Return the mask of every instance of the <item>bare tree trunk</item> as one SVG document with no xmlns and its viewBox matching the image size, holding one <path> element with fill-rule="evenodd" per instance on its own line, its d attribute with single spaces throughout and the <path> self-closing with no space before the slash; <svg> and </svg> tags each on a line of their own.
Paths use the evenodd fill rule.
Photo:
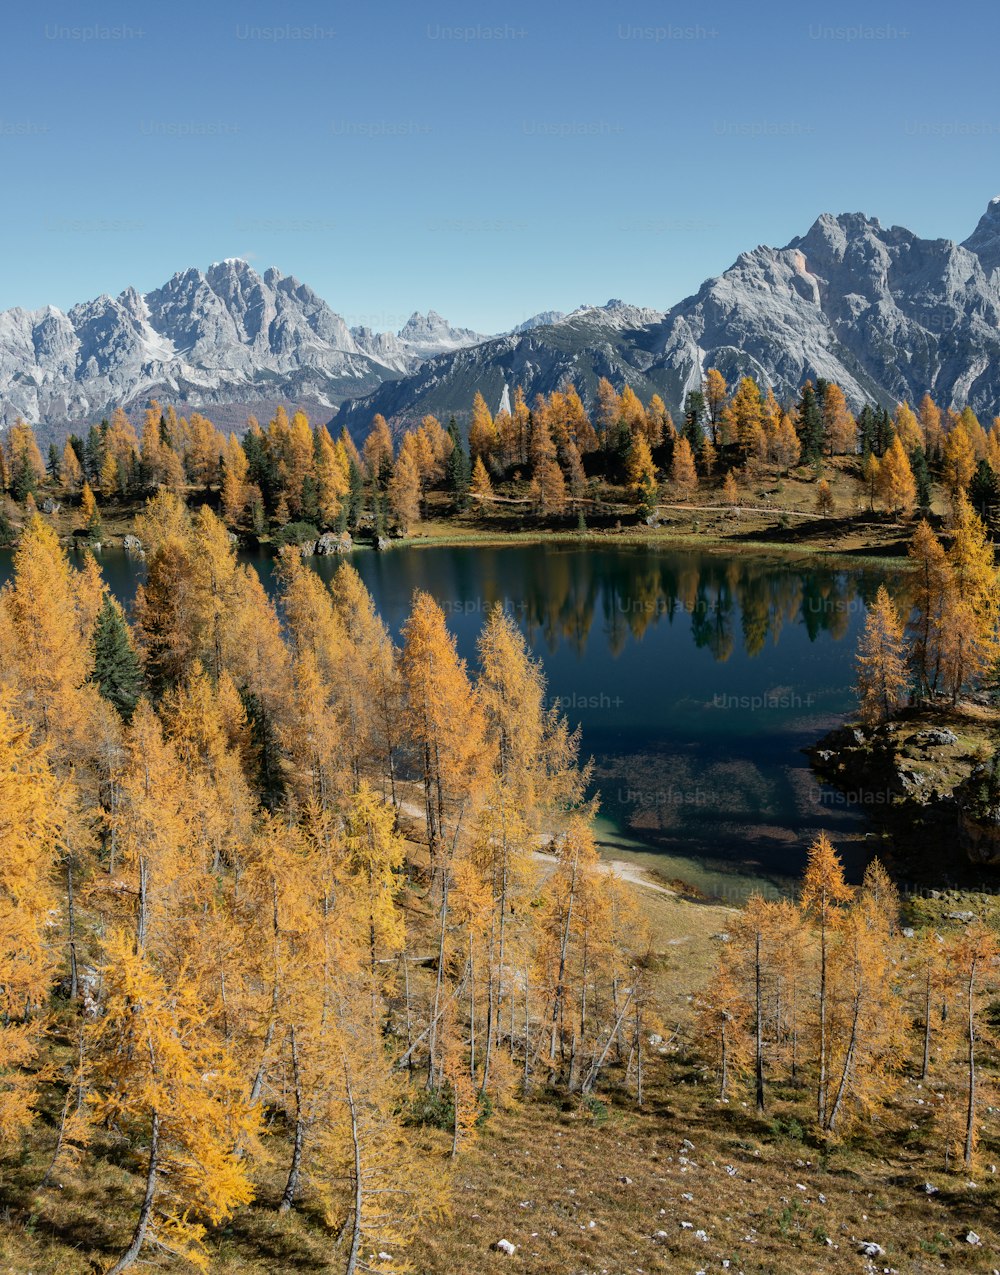
<svg viewBox="0 0 1000 1275">
<path fill-rule="evenodd" d="M 287 1213 L 291 1208 L 295 1199 L 300 1173 L 305 1130 L 305 1123 L 303 1113 L 301 1078 L 295 1029 L 293 1026 L 290 1033 L 296 1118 L 292 1158 L 284 1191 L 279 1207 L 279 1213 Z"/>
<path fill-rule="evenodd" d="M 134 1264 L 138 1257 L 144 1243 L 156 1191 L 159 1162 L 159 1114 L 154 1110 L 151 1119 L 150 1147 L 147 1168 L 146 1188 L 135 1230 L 128 1247 L 118 1260 L 105 1275 L 117 1275 Z"/>
<path fill-rule="evenodd" d="M 592 1065 L 589 1073 L 580 1091 L 585 1095 L 590 1092 L 597 1078 L 618 1035 L 619 1030 L 632 1002 L 634 993 L 630 992 L 602 1052 Z"/>
<path fill-rule="evenodd" d="M 412 1022 L 410 988 L 406 941 L 404 928 L 404 944 L 401 955 L 403 967 L 403 974 L 405 1005 L 405 1021 L 408 1063 L 408 1067 L 412 1072 Z"/>
<path fill-rule="evenodd" d="M 845 1093 L 850 1072 L 856 1051 L 859 1019 L 862 1000 L 862 992 L 859 988 L 854 1001 L 851 1034 L 834 1104 L 829 1116 L 826 1128 L 832 1132 L 840 1111 Z"/>
<path fill-rule="evenodd" d="M 524 1053 L 523 1086 L 524 1094 L 528 1093 L 530 1082 L 529 1076 L 530 1068 L 530 1011 L 529 1007 L 530 997 L 530 974 L 527 964 L 525 970 L 524 1001 Z"/>
<path fill-rule="evenodd" d="M 444 871 L 442 889 L 441 919 L 437 970 L 431 1023 L 430 1028 L 427 1088 L 433 1088 L 437 1061 L 437 1026 L 440 1013 L 440 1002 L 444 972 L 449 886 L 449 872 L 446 864 Z"/>
<path fill-rule="evenodd" d="M 821 960 L 819 1006 L 820 1028 L 820 1058 L 817 1103 L 818 1122 L 821 1128 L 826 1128 L 827 1049 L 826 1045 L 827 1031 L 827 945 L 826 922 L 824 917 L 821 930 Z"/>
<path fill-rule="evenodd" d="M 350 1119 L 353 1154 L 354 1197 L 353 1206 L 353 1221 L 351 1233 L 351 1247 L 345 1275 L 356 1275 L 358 1265 L 363 1219 L 363 1187 L 361 1149 L 356 1106 L 348 1069 L 345 1062 L 345 1090 Z"/>
<path fill-rule="evenodd" d="M 764 1066 L 763 1059 L 763 1025 L 762 980 L 761 935 L 759 929 L 755 935 L 755 1056 L 756 1108 L 759 1114 L 763 1114 L 765 1109 Z"/>
<path fill-rule="evenodd" d="M 642 1010 L 637 1001 L 636 1008 L 635 1033 L 635 1043 L 637 1063 L 637 1105 L 642 1106 L 644 1097 L 643 1086 L 644 1077 L 643 1073 L 642 1024 Z"/>
<path fill-rule="evenodd" d="M 923 1052 L 922 1059 L 921 1080 L 926 1081 L 929 1075 L 930 1061 L 931 1030 L 932 994 L 932 982 L 930 964 L 928 964 L 924 1001 L 925 1017 L 923 1039 Z"/>
<path fill-rule="evenodd" d="M 76 944 L 75 906 L 73 880 L 73 861 L 71 856 L 66 860 L 67 880 L 68 926 L 68 943 L 70 962 L 70 1000 L 77 1001 L 79 993 L 78 968 Z"/>
<path fill-rule="evenodd" d="M 976 1095 L 975 1035 L 974 992 L 976 962 L 974 958 L 969 974 L 967 989 L 968 1095 L 964 1152 L 965 1168 L 971 1168 L 975 1143 Z"/>
</svg>

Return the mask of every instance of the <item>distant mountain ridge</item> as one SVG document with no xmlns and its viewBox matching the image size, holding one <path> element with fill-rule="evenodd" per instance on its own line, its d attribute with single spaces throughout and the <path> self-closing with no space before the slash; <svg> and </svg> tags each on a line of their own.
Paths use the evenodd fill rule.
<svg viewBox="0 0 1000 1275">
<path fill-rule="evenodd" d="M 366 393 L 387 380 L 413 371 L 429 357 L 487 339 L 481 334 L 453 327 L 437 313 L 414 314 L 397 335 L 353 328 L 308 286 L 272 268 L 260 274 L 242 259 L 227 259 L 202 272 L 193 268 L 176 273 L 166 284 L 143 295 L 130 286 L 117 297 L 104 295 L 63 312 L 50 305 L 36 312 L 17 308 L 0 313 L 0 423 L 7 424 L 19 415 L 43 425 L 94 420 L 117 404 L 129 406 L 155 398 L 205 408 L 284 402 L 306 403 L 327 416 L 348 396 Z"/>
<path fill-rule="evenodd" d="M 667 311 L 641 308 L 616 300 L 570 312 L 544 311 L 497 337 L 453 326 L 435 312 L 413 315 L 397 333 L 352 327 L 307 285 L 272 268 L 259 274 L 245 260 L 228 258 L 203 272 L 190 267 L 144 296 L 132 288 L 60 311 L 13 309 L 0 313 L 0 425 L 21 415 L 50 432 L 91 422 L 119 404 L 136 409 L 155 396 L 185 409 L 203 408 L 227 428 L 239 427 L 248 411 L 265 414 L 281 401 L 362 432 L 377 411 L 399 426 L 428 412 L 465 418 L 477 389 L 494 409 L 518 383 L 530 398 L 572 383 L 591 402 L 602 375 L 647 399 L 658 392 L 675 414 L 708 366 L 717 366 L 731 383 L 748 373 L 783 396 L 793 394 L 807 377 L 836 379 L 855 408 L 868 398 L 890 406 L 928 391 L 944 406 L 967 403 L 986 418 L 1000 411 L 1000 201 L 995 197 L 965 241 L 929 240 L 860 213 L 824 214 L 783 248 L 757 246 Z"/>
<path fill-rule="evenodd" d="M 902 227 L 886 227 L 861 213 L 820 216 L 806 234 L 780 248 L 761 246 L 740 255 L 729 269 L 665 312 L 638 311 L 619 302 L 587 309 L 431 360 L 411 374 L 341 407 L 336 420 L 357 429 L 377 411 L 398 422 L 413 421 L 427 411 L 465 416 L 476 388 L 495 406 L 505 385 L 522 384 L 529 399 L 572 383 L 591 402 L 600 376 L 631 386 L 644 400 L 658 392 L 675 415 L 681 410 L 686 391 L 699 385 L 707 367 L 718 367 L 731 384 L 749 374 L 781 396 L 794 394 L 807 378 L 825 377 L 839 383 L 855 409 L 868 399 L 890 407 L 904 399 L 915 402 L 928 391 L 943 405 L 969 405 L 986 418 L 1000 411 L 1000 197 L 996 197 L 965 242 L 922 239 Z"/>
</svg>

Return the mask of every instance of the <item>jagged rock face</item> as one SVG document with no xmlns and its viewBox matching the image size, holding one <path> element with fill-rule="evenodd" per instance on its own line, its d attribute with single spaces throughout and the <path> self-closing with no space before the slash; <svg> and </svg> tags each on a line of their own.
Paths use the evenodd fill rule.
<svg viewBox="0 0 1000 1275">
<path fill-rule="evenodd" d="M 663 315 L 610 301 L 605 308 L 586 308 L 544 324 L 530 320 L 508 337 L 429 362 L 411 376 L 380 389 L 367 401 L 345 403 L 339 418 L 354 424 L 378 411 L 400 423 L 417 419 L 426 411 L 464 416 L 477 387 L 494 407 L 505 383 L 522 383 L 529 398 L 573 381 L 582 395 L 591 396 L 601 374 L 630 385 L 643 397 L 658 391 L 675 414 L 681 410 L 685 391 L 699 385 L 706 367 L 717 366 L 731 383 L 748 374 L 783 397 L 794 395 L 806 378 L 826 377 L 839 383 L 855 409 L 870 399 L 892 407 L 904 398 L 915 404 L 928 391 L 941 405 L 962 406 L 967 402 L 987 421 L 1000 409 L 1000 197 L 965 242 L 925 240 L 900 227 L 885 228 L 864 214 L 821 215 L 807 233 L 782 248 L 760 247 L 741 255 L 729 269 Z"/>
<path fill-rule="evenodd" d="M 446 420 L 453 413 L 461 422 L 467 418 L 474 393 L 481 392 L 491 410 L 496 411 L 503 400 L 505 387 L 523 386 L 529 403 L 537 393 L 548 393 L 572 382 L 583 397 L 593 400 L 598 380 L 604 375 L 617 385 L 629 384 L 645 399 L 658 392 L 670 400 L 680 397 L 680 385 L 675 371 L 655 366 L 651 348 L 664 313 L 612 300 L 602 307 L 585 306 L 551 324 L 540 324 L 430 359 L 410 375 L 382 386 L 372 395 L 343 404 L 335 421 L 358 433 L 366 428 L 377 411 L 397 425 L 417 421 L 428 411 Z"/>
<path fill-rule="evenodd" d="M 398 334 L 373 332 L 368 328 L 353 328 L 351 333 L 361 349 L 386 366 L 402 373 L 412 373 L 427 359 L 442 353 L 480 344 L 490 338 L 469 329 L 454 328 L 432 309 L 425 315 L 414 312 Z"/>
<path fill-rule="evenodd" d="M 923 240 L 901 227 L 886 228 L 860 214 L 820 217 L 807 233 L 782 249 L 756 248 L 666 316 L 663 359 L 693 382 L 699 367 L 717 366 L 729 380 L 750 373 L 782 395 L 794 392 L 806 377 L 824 376 L 839 383 L 855 407 L 871 397 L 891 406 L 905 398 L 916 403 L 926 390 L 944 404 L 971 402 L 975 410 L 991 416 L 1000 401 L 1000 291 L 974 249 L 945 240 Z"/>
<path fill-rule="evenodd" d="M 152 397 L 215 410 L 228 423 L 258 406 L 281 401 L 339 410 L 337 421 L 362 431 L 378 411 L 399 426 L 430 412 L 464 419 L 477 389 L 495 410 L 507 386 L 523 385 L 528 398 L 573 384 L 591 401 L 600 377 L 631 386 L 643 399 L 659 392 L 675 415 L 708 366 L 717 366 L 731 383 L 748 373 L 783 397 L 793 395 L 807 377 L 837 380 L 855 408 L 870 398 L 889 406 L 931 392 L 941 405 L 971 405 L 986 421 L 1000 409 L 1000 197 L 964 243 L 926 239 L 859 214 L 822 215 L 806 233 L 783 248 L 757 247 L 666 313 L 613 302 L 564 314 L 543 311 L 500 338 L 453 327 L 433 311 L 412 316 L 397 335 L 352 328 L 307 286 L 272 269 L 261 275 L 241 260 L 180 272 L 161 288 L 142 296 L 133 289 L 60 311 L 15 309 L 0 314 L 0 425 L 21 414 L 37 424 L 87 423 L 117 404 L 139 404 Z"/>
<path fill-rule="evenodd" d="M 193 268 L 175 274 L 165 285 L 143 296 L 131 287 L 115 298 L 104 295 L 62 313 L 51 306 L 36 313 L 17 308 L 0 314 L 0 425 L 21 415 L 36 424 L 88 423 L 118 405 L 142 404 L 152 397 L 206 408 L 283 401 L 332 410 L 347 397 L 368 393 L 386 380 L 414 370 L 429 356 L 484 339 L 476 333 L 453 328 L 437 314 L 414 315 L 401 336 L 359 329 L 353 334 L 339 315 L 307 285 L 272 268 L 259 275 L 246 261 L 234 259 L 214 264 L 204 273 Z"/>
</svg>

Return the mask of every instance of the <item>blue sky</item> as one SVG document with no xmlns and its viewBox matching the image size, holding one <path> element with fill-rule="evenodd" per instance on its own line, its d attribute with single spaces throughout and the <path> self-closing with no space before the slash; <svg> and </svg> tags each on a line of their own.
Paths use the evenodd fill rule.
<svg viewBox="0 0 1000 1275">
<path fill-rule="evenodd" d="M 155 288 L 177 269 L 238 255 L 306 280 L 352 323 L 397 329 L 413 309 L 435 308 L 452 320 L 490 333 L 537 312 L 616 297 L 665 309 L 758 242 L 784 244 L 823 211 L 862 211 L 928 236 L 965 238 L 1000 185 L 1000 103 L 994 86 L 1000 9 L 956 0 L 949 4 L 820 5 L 799 3 L 690 5 L 552 0 L 473 7 L 392 2 L 276 5 L 176 3 L 17 6 L 5 18 L 0 86 L 0 170 L 3 174 L 0 307 L 69 303 L 126 287 Z"/>
</svg>

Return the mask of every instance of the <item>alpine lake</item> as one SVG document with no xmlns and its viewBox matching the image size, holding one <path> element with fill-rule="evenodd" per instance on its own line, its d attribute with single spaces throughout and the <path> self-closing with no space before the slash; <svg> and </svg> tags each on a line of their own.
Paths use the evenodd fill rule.
<svg viewBox="0 0 1000 1275">
<path fill-rule="evenodd" d="M 416 588 L 437 598 L 471 670 L 475 668 L 477 636 L 490 609 L 499 602 L 515 617 L 546 674 L 548 699 L 582 732 L 581 757 L 593 759 L 593 782 L 600 795 L 598 838 L 607 857 L 636 861 L 668 881 L 681 882 L 708 896 L 738 903 L 755 887 L 770 895 L 787 891 L 800 874 L 809 842 L 820 829 L 830 833 L 852 879 L 858 880 L 871 853 L 864 817 L 841 794 L 818 783 L 802 750 L 849 716 L 854 706 L 854 655 L 866 610 L 886 572 L 878 567 L 653 547 L 546 542 L 497 546 L 357 548 L 350 557 L 397 640 Z M 97 554 L 106 581 L 128 609 L 144 571 L 143 559 L 106 547 Z M 273 558 L 262 550 L 240 552 L 273 589 Z M 307 560 L 325 579 L 334 580 L 342 559 L 316 556 Z M 0 582 L 11 573 L 9 553 L 0 560 Z"/>
</svg>

